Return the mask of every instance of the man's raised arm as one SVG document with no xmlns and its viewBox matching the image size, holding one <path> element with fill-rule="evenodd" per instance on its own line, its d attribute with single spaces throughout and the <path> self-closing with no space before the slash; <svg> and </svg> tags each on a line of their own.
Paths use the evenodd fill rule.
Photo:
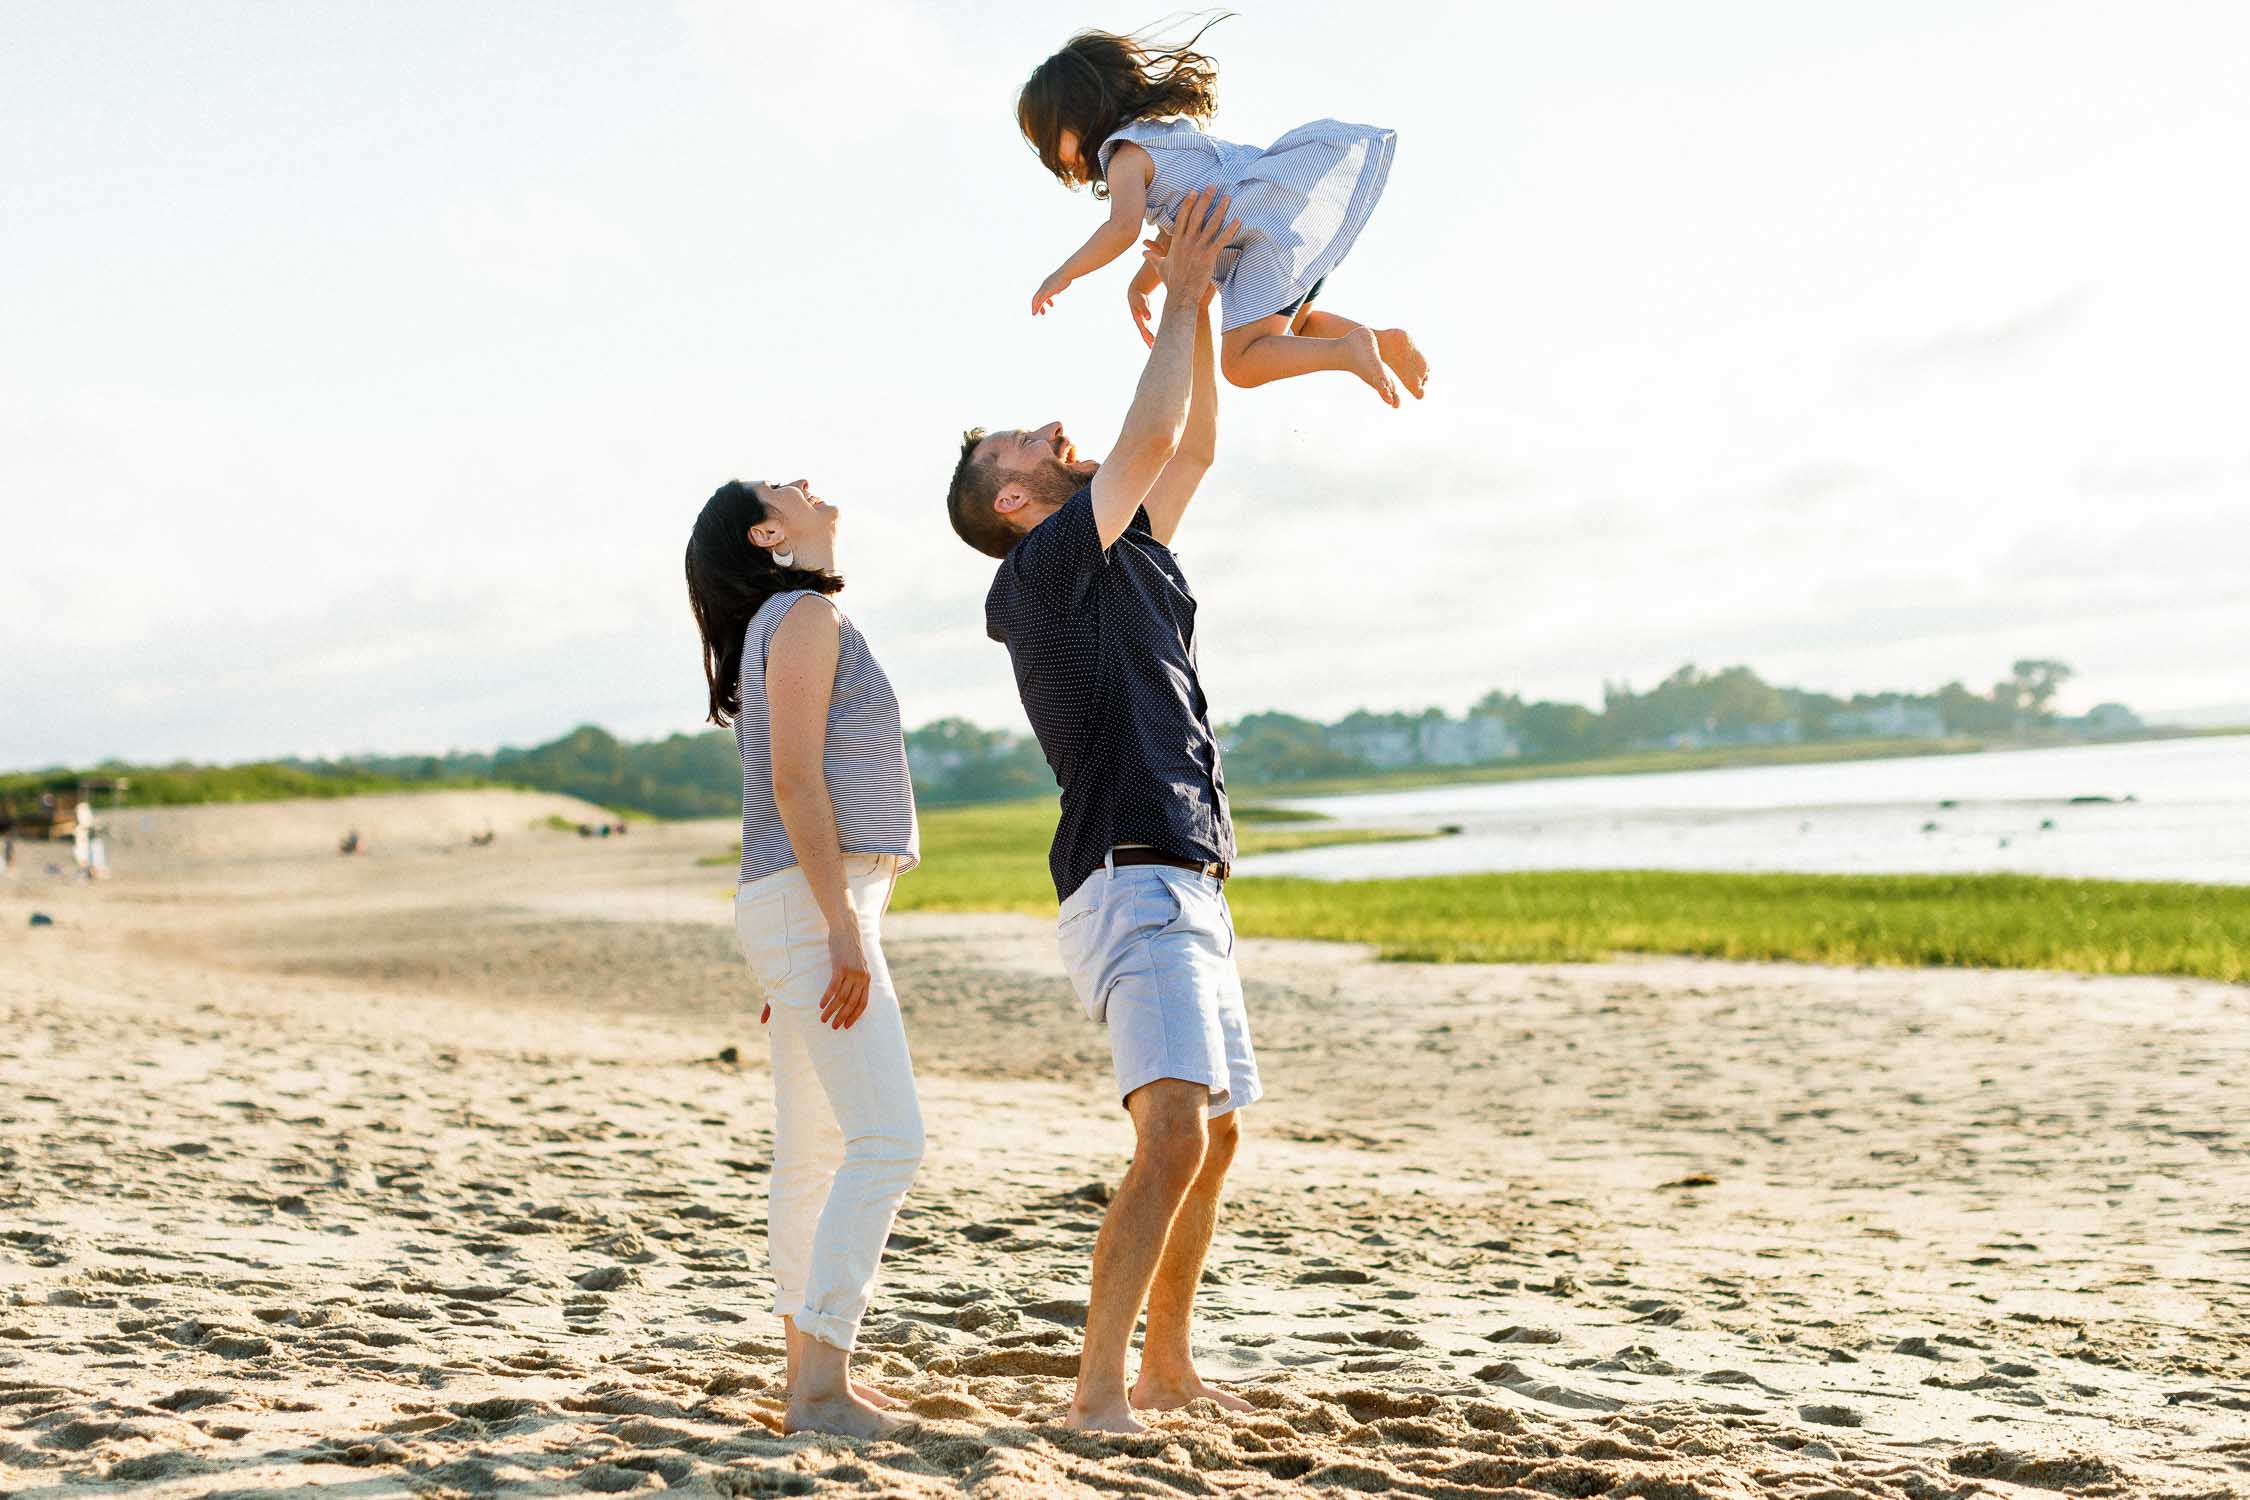
<svg viewBox="0 0 2250 1500">
<path fill-rule="evenodd" d="M 1165 263 L 1166 296 L 1156 338 L 1118 439 L 1092 480 L 1092 504 L 1101 544 L 1106 549 L 1123 532 L 1179 454 L 1190 427 L 1191 406 L 1210 350 L 1207 314 L 1203 308 L 1219 252 L 1241 227 L 1226 220 L 1227 201 L 1204 189 L 1183 203 Z"/>
<path fill-rule="evenodd" d="M 1144 498 L 1152 532 L 1159 542 L 1169 545 L 1188 505 L 1215 460 L 1217 389 L 1213 332 L 1210 307 L 1211 291 L 1207 291 L 1197 307 L 1193 365 L 1193 388 L 1185 427 L 1174 455 Z"/>
</svg>

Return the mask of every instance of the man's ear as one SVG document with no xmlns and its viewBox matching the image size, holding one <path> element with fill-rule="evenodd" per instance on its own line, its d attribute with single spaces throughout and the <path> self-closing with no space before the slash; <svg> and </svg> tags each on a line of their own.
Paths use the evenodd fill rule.
<svg viewBox="0 0 2250 1500">
<path fill-rule="evenodd" d="M 1029 503 L 1029 497 L 1020 485 L 1010 484 L 1000 489 L 993 502 L 994 512 L 1001 515 L 1011 515 Z"/>
</svg>

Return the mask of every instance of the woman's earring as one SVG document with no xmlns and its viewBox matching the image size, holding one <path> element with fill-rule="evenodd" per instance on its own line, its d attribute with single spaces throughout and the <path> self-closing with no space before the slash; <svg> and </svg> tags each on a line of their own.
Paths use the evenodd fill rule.
<svg viewBox="0 0 2250 1500">
<path fill-rule="evenodd" d="M 771 553 L 773 560 L 778 567 L 785 568 L 793 567 L 795 561 L 793 552 L 774 549 Z"/>
</svg>

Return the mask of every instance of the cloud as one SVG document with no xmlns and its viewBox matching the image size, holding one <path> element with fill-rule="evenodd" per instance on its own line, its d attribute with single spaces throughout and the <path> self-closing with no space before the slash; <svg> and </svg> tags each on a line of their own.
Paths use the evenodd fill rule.
<svg viewBox="0 0 2250 1500">
<path fill-rule="evenodd" d="M 1962 324 L 1921 340 L 1879 348 L 1872 361 L 1879 369 L 1896 374 L 1911 375 L 2002 361 L 2057 338 L 2081 324 L 2093 301 L 2091 289 L 2082 287 L 1989 322 Z"/>
<path fill-rule="evenodd" d="M 1779 512 L 1802 512 L 1820 509 L 1833 501 L 1866 488 L 1874 475 L 1866 467 L 1844 462 L 1809 462 L 1794 466 L 1777 475 L 1758 497 L 1759 508 Z"/>
<path fill-rule="evenodd" d="M 2173 495 L 2206 489 L 2219 482 L 2223 473 L 2218 465 L 2195 460 L 2169 459 L 2135 459 L 2131 460 L 2101 460 L 2084 464 L 2078 472 L 2078 491 L 2085 496 L 2103 498 L 2125 498 Z"/>
</svg>

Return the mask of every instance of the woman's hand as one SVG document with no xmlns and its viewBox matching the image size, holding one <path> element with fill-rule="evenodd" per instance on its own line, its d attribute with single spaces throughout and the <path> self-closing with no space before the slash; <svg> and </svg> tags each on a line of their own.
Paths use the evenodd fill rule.
<svg viewBox="0 0 2250 1500">
<path fill-rule="evenodd" d="M 831 929 L 828 944 L 832 968 L 832 980 L 820 999 L 819 1018 L 833 1029 L 849 1029 L 864 1012 L 868 1001 L 871 976 L 861 934 L 856 924 Z"/>
<path fill-rule="evenodd" d="M 1049 309 L 1054 301 L 1071 283 L 1072 279 L 1059 271 L 1049 275 L 1042 283 L 1032 298 L 1031 311 L 1034 316 L 1042 315 Z"/>
</svg>

